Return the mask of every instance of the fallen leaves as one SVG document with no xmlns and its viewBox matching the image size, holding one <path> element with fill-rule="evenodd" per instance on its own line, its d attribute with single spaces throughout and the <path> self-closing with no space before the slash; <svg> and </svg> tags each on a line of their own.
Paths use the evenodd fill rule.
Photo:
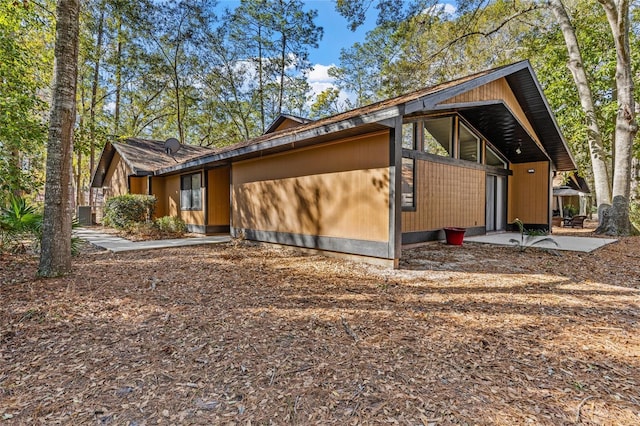
<svg viewBox="0 0 640 426">
<path fill-rule="evenodd" d="M 511 248 L 467 244 L 458 248 L 436 243 L 405 251 L 400 270 L 391 270 L 246 243 L 119 254 L 88 253 L 76 260 L 73 274 L 60 279 L 36 280 L 36 260 L 25 255 L 0 259 L 0 418 L 11 424 L 264 424 L 488 424 L 639 423 L 640 406 L 639 266 L 630 255 L 640 255 L 639 239 L 630 237 L 591 254 L 565 253 L 560 258 L 534 249 L 522 255 Z"/>
</svg>

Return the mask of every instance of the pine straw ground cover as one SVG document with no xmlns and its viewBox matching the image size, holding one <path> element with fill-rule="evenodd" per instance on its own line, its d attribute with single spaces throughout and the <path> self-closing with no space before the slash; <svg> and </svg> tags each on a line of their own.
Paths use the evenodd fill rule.
<svg viewBox="0 0 640 426">
<path fill-rule="evenodd" d="M 456 247 L 434 242 L 407 252 L 399 271 L 316 256 L 308 256 L 286 249 L 241 243 L 116 254 L 90 250 L 76 260 L 73 274 L 59 279 L 34 279 L 37 258 L 6 255 L 0 259 L 0 424 L 72 424 L 121 425 L 181 424 L 395 424 L 418 425 L 472 424 L 640 424 L 640 238 L 627 238 L 590 254 L 564 252 L 560 257 L 534 248 L 520 255 L 514 248 L 472 244 Z"/>
</svg>

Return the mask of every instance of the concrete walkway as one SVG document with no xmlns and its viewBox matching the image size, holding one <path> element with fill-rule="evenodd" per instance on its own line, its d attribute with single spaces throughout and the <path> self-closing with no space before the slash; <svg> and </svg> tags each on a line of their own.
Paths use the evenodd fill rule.
<svg viewBox="0 0 640 426">
<path fill-rule="evenodd" d="M 559 236 L 549 235 L 558 245 L 557 246 L 552 243 L 547 241 L 536 244 L 532 247 L 560 250 L 584 252 L 591 252 L 603 246 L 617 241 L 616 239 L 596 238 L 590 237 L 568 236 Z M 464 237 L 464 242 L 484 243 L 502 245 L 514 245 L 508 241 L 514 239 L 520 241 L 520 233 L 497 233 L 493 234 L 468 237 Z M 539 236 L 527 241 L 525 235 L 525 245 L 530 246 L 531 242 L 542 239 L 547 237 Z"/>
<path fill-rule="evenodd" d="M 166 248 L 173 247 L 190 246 L 207 244 L 224 243 L 230 241 L 230 235 L 225 235 L 205 236 L 189 238 L 160 240 L 154 240 L 135 242 L 116 236 L 103 233 L 87 228 L 80 228 L 73 231 L 74 235 L 98 247 L 114 252 L 120 252 Z"/>
</svg>

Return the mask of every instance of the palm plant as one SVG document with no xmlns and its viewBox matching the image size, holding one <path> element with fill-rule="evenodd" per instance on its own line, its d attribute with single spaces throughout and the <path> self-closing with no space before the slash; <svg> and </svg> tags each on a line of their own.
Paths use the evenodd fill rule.
<svg viewBox="0 0 640 426">
<path fill-rule="evenodd" d="M 519 248 L 520 252 L 524 252 L 527 248 L 545 242 L 549 242 L 557 246 L 559 245 L 552 237 L 537 238 L 548 234 L 544 231 L 534 230 L 528 230 L 525 228 L 523 223 L 520 219 L 516 218 L 514 222 L 518 226 L 520 233 L 520 239 L 510 239 L 509 242 L 515 244 L 513 245 Z"/>
<path fill-rule="evenodd" d="M 22 241 L 26 236 L 30 236 L 39 237 L 41 230 L 42 216 L 33 205 L 29 205 L 23 197 L 11 196 L 7 205 L 0 210 L 0 251 L 9 248 L 25 250 Z"/>
</svg>

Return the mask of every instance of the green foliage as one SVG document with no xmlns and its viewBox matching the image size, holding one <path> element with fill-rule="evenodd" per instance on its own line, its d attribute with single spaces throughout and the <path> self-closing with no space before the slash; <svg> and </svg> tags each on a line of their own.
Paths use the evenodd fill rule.
<svg viewBox="0 0 640 426">
<path fill-rule="evenodd" d="M 42 91 L 49 88 L 52 54 L 52 49 L 47 49 L 47 42 L 51 36 L 51 28 L 46 25 L 47 16 L 38 16 L 41 9 L 30 7 L 22 2 L 12 2 L 2 1 L 0 5 L 0 194 L 30 192 L 40 189 L 43 183 L 44 143 L 46 139 L 46 126 L 43 118 L 48 110 Z M 0 203 L 10 201 L 0 199 Z"/>
<path fill-rule="evenodd" d="M 630 220 L 632 224 L 635 228 L 640 230 L 640 200 L 636 199 L 636 200 L 630 202 Z"/>
<path fill-rule="evenodd" d="M 182 234 L 187 231 L 187 227 L 185 222 L 181 218 L 172 216 L 164 216 L 154 220 L 154 226 L 158 231 L 162 233 L 175 234 Z"/>
<path fill-rule="evenodd" d="M 34 239 L 38 241 L 40 236 L 42 221 L 42 215 L 38 211 L 35 206 L 29 205 L 24 198 L 12 196 L 7 205 L 0 210 L 0 251 L 7 250 L 17 250 L 24 251 L 25 248 L 22 242 L 25 239 Z"/>
<path fill-rule="evenodd" d="M 127 194 L 109 198 L 105 203 L 104 218 L 104 224 L 119 229 L 128 229 L 136 224 L 143 223 L 150 221 L 155 207 L 156 200 L 155 196 L 150 195 L 132 194 Z"/>
<path fill-rule="evenodd" d="M 517 218 L 514 222 L 519 228 L 520 235 L 520 239 L 511 239 L 508 241 L 518 248 L 521 253 L 525 252 L 526 249 L 544 242 L 549 242 L 557 246 L 558 246 L 557 242 L 553 238 L 549 237 L 543 238 L 537 238 L 541 236 L 548 235 L 547 231 L 539 230 L 527 230 L 524 226 L 523 222 Z"/>
</svg>

